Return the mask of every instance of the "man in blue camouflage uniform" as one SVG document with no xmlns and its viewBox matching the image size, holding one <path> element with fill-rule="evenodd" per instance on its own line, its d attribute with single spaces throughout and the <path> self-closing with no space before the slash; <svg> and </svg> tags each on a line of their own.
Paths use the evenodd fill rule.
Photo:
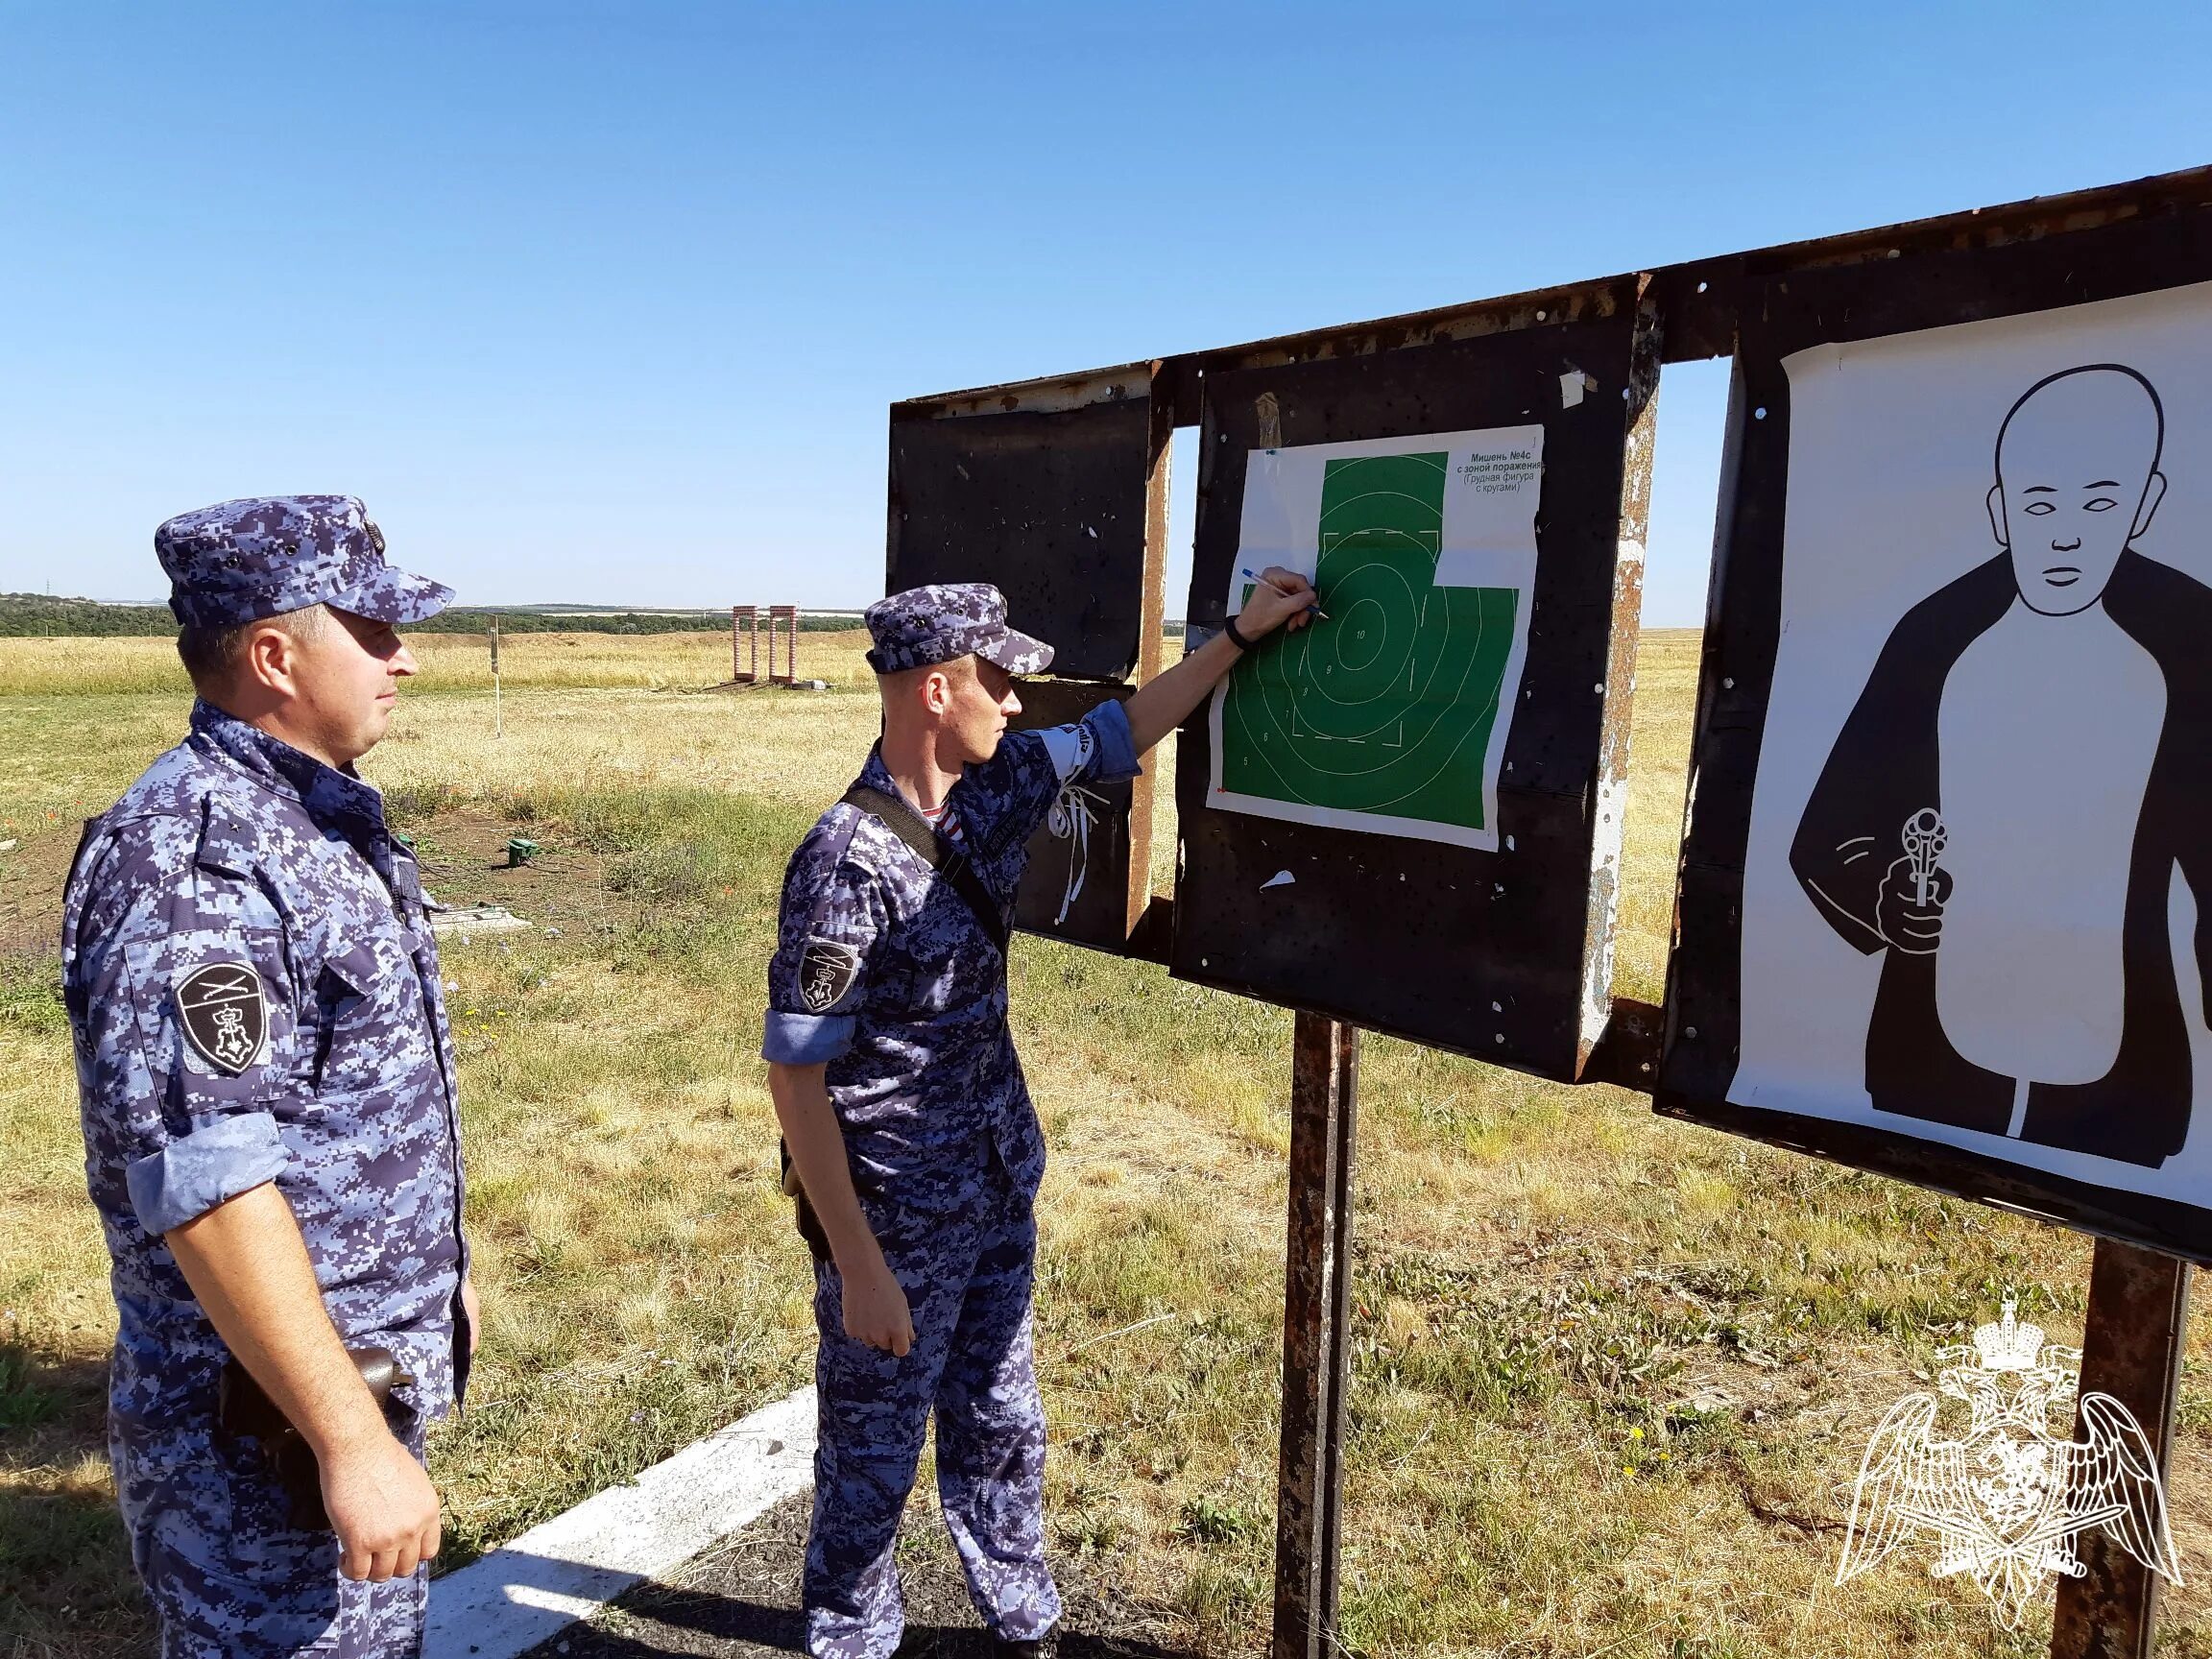
<svg viewBox="0 0 2212 1659">
<path fill-rule="evenodd" d="M 989 585 L 935 585 L 886 597 L 866 613 L 883 704 L 883 735 L 854 788 L 878 792 L 879 812 L 847 801 L 828 811 L 792 855 L 783 895 L 762 1049 L 790 1157 L 828 1252 L 816 1261 L 820 1435 L 804 1591 L 809 1652 L 824 1659 L 884 1659 L 899 1647 L 904 1623 L 893 1550 L 930 1415 L 936 1414 L 939 1498 L 975 1605 L 1000 1651 L 1041 1651 L 1052 1643 L 1062 1605 L 1045 1558 L 1042 1498 L 1045 1425 L 1033 1366 L 1030 1314 L 1036 1236 L 1033 1209 L 1046 1153 L 1008 1029 L 1003 940 L 1031 836 L 1065 788 L 1135 776 L 1142 756 L 1190 712 L 1242 652 L 1280 624 L 1303 625 L 1314 599 L 1304 576 L 1271 568 L 1230 628 L 1120 703 L 1109 699 L 1074 726 L 1009 733 L 1017 676 L 1045 669 L 1052 649 L 1007 627 L 1003 597 Z"/>
<path fill-rule="evenodd" d="M 63 984 L 75 1040 L 89 1189 L 104 1224 L 120 1323 L 110 1378 L 110 1451 L 133 1557 L 159 1620 L 163 1659 L 300 1654 L 402 1655 L 421 1651 L 429 1559 L 439 1547 L 438 1502 L 421 1466 L 424 1426 L 455 1399 L 473 1341 L 473 1298 L 466 1284 L 453 1055 L 416 861 L 390 834 L 379 795 L 352 767 L 383 733 L 411 657 L 392 628 L 442 610 L 451 591 L 386 565 L 381 534 L 353 497 L 325 495 L 230 501 L 167 520 L 155 535 L 198 698 L 187 735 L 87 829 L 66 889 Z M 260 1441 L 227 1434 L 217 1421 L 218 1379 L 232 1355 L 312 1448 L 327 1525 L 303 1527 Z M 380 1407 L 348 1350 L 388 1349 L 405 1377 Z"/>
</svg>

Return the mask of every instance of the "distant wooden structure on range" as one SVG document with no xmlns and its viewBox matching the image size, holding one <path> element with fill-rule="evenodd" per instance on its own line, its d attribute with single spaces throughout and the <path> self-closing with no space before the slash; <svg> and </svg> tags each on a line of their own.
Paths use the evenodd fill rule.
<svg viewBox="0 0 2212 1659">
<path fill-rule="evenodd" d="M 795 657 L 800 610 L 794 605 L 773 605 L 765 608 L 767 623 L 768 684 L 790 685 L 796 682 Z M 732 607 L 733 683 L 753 685 L 760 680 L 761 608 L 751 604 Z M 778 673 L 776 645 L 780 623 L 785 643 L 782 671 Z"/>
</svg>

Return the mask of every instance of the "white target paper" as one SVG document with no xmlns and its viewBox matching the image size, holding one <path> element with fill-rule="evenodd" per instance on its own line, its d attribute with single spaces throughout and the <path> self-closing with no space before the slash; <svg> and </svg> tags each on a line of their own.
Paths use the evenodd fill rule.
<svg viewBox="0 0 2212 1659">
<path fill-rule="evenodd" d="M 1536 556 L 1535 520 L 1542 481 L 1543 427 L 1528 425 L 1254 451 L 1248 457 L 1238 558 L 1225 601 L 1234 614 L 1257 571 L 1278 565 L 1314 579 L 1327 618 L 1266 645 L 1228 679 L 1213 699 L 1209 805 L 1261 816 L 1496 850 L 1498 780 L 1524 663 Z"/>
<path fill-rule="evenodd" d="M 2097 1185 L 2202 1204 L 2212 1171 L 2212 1046 L 2194 935 L 2212 891 L 2194 891 L 2182 868 L 2204 832 L 2188 803 L 2169 839 L 2185 851 L 2146 877 L 2137 832 L 2175 798 L 2160 736 L 2191 685 L 2106 614 L 2125 612 L 2110 555 L 2118 545 L 2160 567 L 2161 592 L 2212 583 L 2212 284 L 1804 351 L 1789 358 L 1791 442 L 1779 645 L 1756 782 L 1742 910 L 1741 1047 L 1731 1102 L 1880 1127 Z M 2186 1143 L 2158 1162 L 2038 1142 L 2034 1088 L 2098 1087 L 2129 1039 L 2145 982 L 2184 1018 Z M 1876 1002 L 1900 953 L 1929 965 L 1918 1016 L 1928 1044 L 2006 1083 L 2016 1105 L 1979 1129 L 1875 1107 L 1885 1026 Z M 1880 822 L 1843 823 L 1855 787 L 1834 788 L 1847 722 L 1882 684 L 1903 686 L 1895 705 L 1920 709 L 1889 757 L 1861 753 L 1855 775 L 1875 794 L 1915 743 L 1939 753 L 1940 803 L 1884 799 Z M 1963 624 L 1953 601 L 2001 554 L 1999 592 Z M 1888 874 L 1853 902 L 1843 889 L 1878 865 Z M 2161 932 L 2150 974 L 2138 945 L 2144 930 Z M 2123 975 L 2123 933 L 2139 952 Z"/>
</svg>

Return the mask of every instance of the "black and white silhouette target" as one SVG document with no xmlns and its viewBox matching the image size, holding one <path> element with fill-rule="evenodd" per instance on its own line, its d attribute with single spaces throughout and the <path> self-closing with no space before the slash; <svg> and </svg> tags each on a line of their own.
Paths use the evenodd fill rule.
<svg viewBox="0 0 2212 1659">
<path fill-rule="evenodd" d="M 2212 1189 L 2212 282 L 1779 353 L 1751 419 L 1788 421 L 1778 619 L 1743 860 L 1734 1009 L 1714 1004 L 1700 974 L 1679 984 L 1683 1036 L 1669 1053 L 1668 1087 L 1717 1079 L 1751 1132 L 1761 1112 L 1829 1120 L 2032 1172 L 2055 1190 L 2123 1192 L 2164 1202 L 2156 1237 L 2212 1238 L 2212 1220 L 2172 1222 Z M 1683 905 L 1685 949 L 1695 962 L 1712 935 L 1695 816 Z M 1727 768 L 1706 737 L 1699 792 Z M 1734 1013 L 1734 1055 L 1703 1052 Z"/>
</svg>

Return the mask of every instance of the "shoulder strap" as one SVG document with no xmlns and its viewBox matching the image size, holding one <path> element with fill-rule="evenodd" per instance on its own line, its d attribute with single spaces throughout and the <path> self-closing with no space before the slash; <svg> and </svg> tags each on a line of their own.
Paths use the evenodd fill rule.
<svg viewBox="0 0 2212 1659">
<path fill-rule="evenodd" d="M 843 796 L 841 801 L 876 817 L 962 898 L 1004 960 L 1008 948 L 1008 928 L 998 904 L 966 854 L 948 840 L 901 796 L 857 783 Z"/>
</svg>

